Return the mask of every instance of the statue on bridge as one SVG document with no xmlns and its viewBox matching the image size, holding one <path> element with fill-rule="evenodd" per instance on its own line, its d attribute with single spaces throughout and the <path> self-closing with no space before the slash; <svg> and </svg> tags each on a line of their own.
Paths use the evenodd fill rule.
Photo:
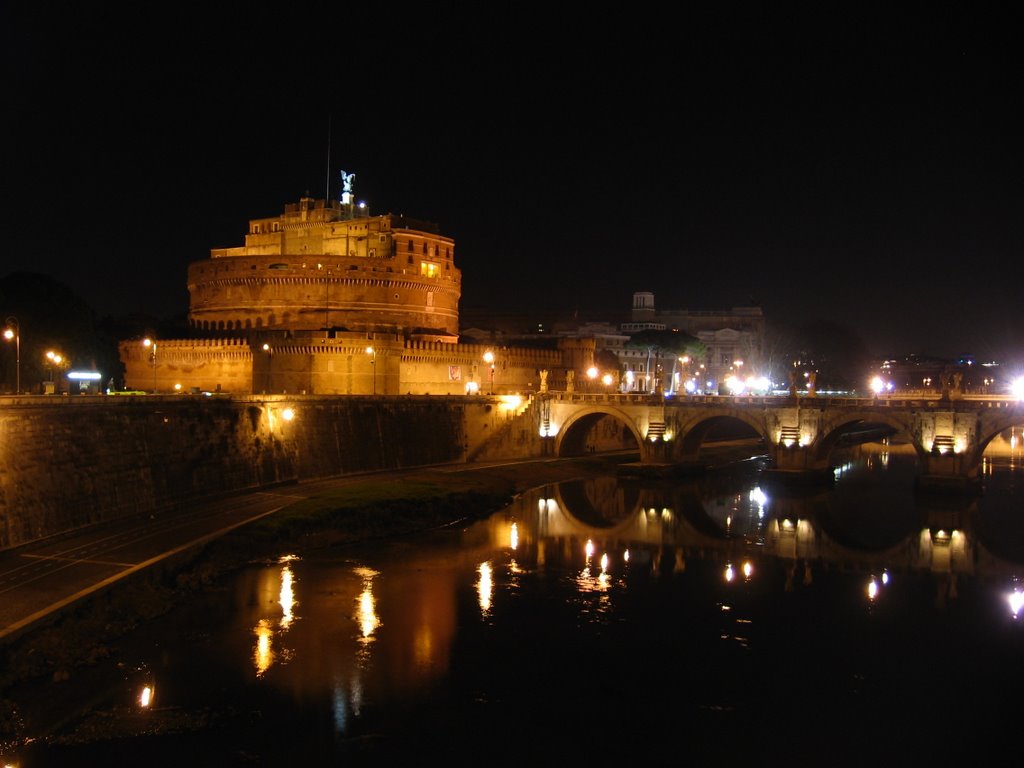
<svg viewBox="0 0 1024 768">
<path fill-rule="evenodd" d="M 548 392 L 548 376 L 549 372 L 546 368 L 539 371 L 540 379 L 540 392 L 544 393 Z"/>
<path fill-rule="evenodd" d="M 575 372 L 571 369 L 566 371 L 566 392 L 574 392 L 574 376 Z"/>
<path fill-rule="evenodd" d="M 947 399 L 958 399 L 962 393 L 963 372 L 957 371 L 952 373 L 944 375 L 942 380 L 943 386 L 943 397 Z"/>
</svg>

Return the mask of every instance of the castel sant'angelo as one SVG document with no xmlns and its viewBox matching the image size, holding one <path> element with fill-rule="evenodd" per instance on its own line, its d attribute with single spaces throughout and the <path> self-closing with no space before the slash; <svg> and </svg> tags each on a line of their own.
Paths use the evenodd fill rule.
<svg viewBox="0 0 1024 768">
<path fill-rule="evenodd" d="M 455 243 L 433 224 L 391 214 L 374 216 L 352 196 L 353 175 L 343 173 L 340 200 L 302 198 L 278 216 L 250 220 L 244 246 L 211 249 L 210 258 L 190 264 L 188 274 L 190 339 L 123 340 L 120 344 L 126 388 L 162 392 L 200 392 L 322 394 L 464 394 L 537 390 L 544 384 L 565 385 L 566 371 L 588 363 L 579 341 L 561 343 L 559 349 L 512 348 L 459 343 L 459 306 L 462 276 L 455 262 Z"/>
</svg>

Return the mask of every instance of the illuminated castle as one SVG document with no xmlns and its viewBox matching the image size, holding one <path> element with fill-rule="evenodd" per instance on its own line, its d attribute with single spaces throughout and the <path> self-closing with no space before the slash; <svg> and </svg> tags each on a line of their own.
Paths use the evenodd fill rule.
<svg viewBox="0 0 1024 768">
<path fill-rule="evenodd" d="M 306 331 L 329 329 L 398 334 L 404 338 L 457 341 L 461 275 L 454 263 L 454 241 L 438 233 L 436 226 L 394 215 L 371 216 L 364 205 L 356 205 L 351 193 L 352 175 L 343 173 L 343 193 L 339 202 L 307 198 L 287 206 L 281 216 L 251 220 L 244 246 L 211 250 L 211 259 L 191 264 L 188 271 L 191 327 L 205 331 Z"/>
<path fill-rule="evenodd" d="M 648 352 L 626 348 L 630 335 L 643 330 L 683 329 L 699 338 L 707 352 L 685 374 L 710 390 L 736 366 L 757 360 L 764 335 L 760 308 L 735 308 L 728 312 L 654 312 L 653 293 L 636 293 L 630 321 L 608 329 L 577 324 L 574 329 L 527 340 L 492 332 L 474 334 L 492 343 L 460 343 L 459 308 L 462 272 L 455 266 L 455 243 L 432 224 L 391 214 L 374 216 L 352 197 L 352 175 L 343 173 L 340 200 L 301 199 L 278 216 L 250 220 L 243 246 L 212 249 L 211 257 L 188 266 L 189 322 L 194 339 L 122 340 L 120 347 L 127 388 L 165 393 L 215 391 L 243 394 L 523 394 L 542 389 L 573 389 L 578 381 L 587 391 L 674 392 L 682 387 L 678 367 L 651 363 Z M 596 379 L 595 352 L 602 351 L 605 367 Z"/>
<path fill-rule="evenodd" d="M 550 372 L 552 384 L 565 378 L 562 353 L 557 350 L 494 348 L 480 344 L 458 344 L 461 273 L 455 265 L 453 238 L 442 235 L 436 225 L 391 214 L 374 216 L 352 196 L 352 174 L 342 173 L 342 193 L 338 201 L 304 199 L 286 206 L 282 215 L 250 220 L 244 246 L 212 249 L 210 258 L 188 266 L 189 324 L 197 339 L 121 341 L 120 352 L 127 388 L 164 392 L 219 391 L 237 393 L 380 394 L 464 394 L 478 391 L 522 392 L 538 388 L 541 370 Z"/>
</svg>

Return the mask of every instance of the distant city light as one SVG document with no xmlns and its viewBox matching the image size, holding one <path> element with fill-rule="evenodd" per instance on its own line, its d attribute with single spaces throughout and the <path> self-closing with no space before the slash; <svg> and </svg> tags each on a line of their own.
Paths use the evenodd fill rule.
<svg viewBox="0 0 1024 768">
<path fill-rule="evenodd" d="M 1011 609 L 1014 619 L 1018 618 L 1021 610 L 1024 605 L 1024 592 L 1022 592 L 1018 589 L 1016 589 L 1006 597 Z"/>
</svg>

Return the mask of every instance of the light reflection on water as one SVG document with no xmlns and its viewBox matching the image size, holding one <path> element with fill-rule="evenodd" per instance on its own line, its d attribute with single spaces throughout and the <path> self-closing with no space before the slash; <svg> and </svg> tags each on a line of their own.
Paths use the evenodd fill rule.
<svg viewBox="0 0 1024 768">
<path fill-rule="evenodd" d="M 262 755 L 318 760 L 356 754 L 453 752 L 525 731 L 559 742 L 575 733 L 600 733 L 611 747 L 643 731 L 632 756 L 651 756 L 683 728 L 690 757 L 714 756 L 724 743 L 736 751 L 749 736 L 751 749 L 787 727 L 800 733 L 786 753 L 795 764 L 862 727 L 887 735 L 956 721 L 976 738 L 1006 725 L 999 700 L 980 699 L 972 681 L 1000 677 L 1009 689 L 1024 683 L 1019 665 L 1007 667 L 1024 638 L 1007 634 L 1024 604 L 1017 585 L 1024 553 L 1017 468 L 992 462 L 985 494 L 978 499 L 918 498 L 913 493 L 913 458 L 888 453 L 855 455 L 841 465 L 834 487 L 782 493 L 764 484 L 755 468 L 672 484 L 580 483 L 542 487 L 475 525 L 358 551 L 312 552 L 238 574 L 228 592 L 208 595 L 172 620 L 179 627 L 205 622 L 211 641 L 201 648 L 163 644 L 159 663 L 143 642 L 131 650 L 161 677 L 161 706 L 223 709 L 236 713 L 227 728 L 177 738 L 215 752 L 242 744 Z M 255 712 L 290 736 L 292 747 L 252 723 Z M 584 713 L 604 710 L 616 717 L 597 726 Z M 846 756 L 868 754 L 870 739 Z M 848 764 L 832 755 L 827 764 Z"/>
</svg>

